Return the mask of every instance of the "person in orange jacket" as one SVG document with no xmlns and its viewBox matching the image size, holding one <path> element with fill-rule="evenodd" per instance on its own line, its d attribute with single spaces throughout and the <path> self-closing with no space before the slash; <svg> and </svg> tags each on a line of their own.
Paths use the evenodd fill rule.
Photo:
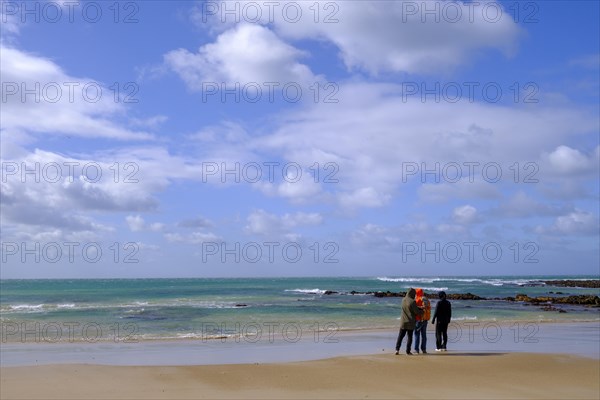
<svg viewBox="0 0 600 400">
<path fill-rule="evenodd" d="M 416 323 L 414 333 L 415 340 L 414 341 L 415 344 L 414 349 L 417 354 L 419 353 L 419 346 L 422 354 L 427 354 L 426 347 L 427 349 L 427 338 L 426 333 L 428 322 L 430 318 L 431 314 L 431 305 L 429 301 L 425 296 L 422 288 L 417 288 L 415 301 L 417 306 L 423 310 L 423 315 L 416 315 Z"/>
</svg>

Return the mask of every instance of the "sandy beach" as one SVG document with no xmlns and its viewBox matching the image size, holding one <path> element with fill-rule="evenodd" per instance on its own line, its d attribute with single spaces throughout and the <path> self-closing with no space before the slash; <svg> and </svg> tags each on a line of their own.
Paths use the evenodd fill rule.
<svg viewBox="0 0 600 400">
<path fill-rule="evenodd" d="M 410 398 L 537 399 L 597 399 L 600 394 L 600 364 L 597 360 L 566 355 L 447 352 L 449 353 L 412 356 L 387 354 L 335 358 L 322 360 L 290 363 L 189 366 L 142 366 L 54 365 L 1 368 L 1 399 L 70 399 L 93 398 L 122 399 L 261 398 Z"/>
</svg>

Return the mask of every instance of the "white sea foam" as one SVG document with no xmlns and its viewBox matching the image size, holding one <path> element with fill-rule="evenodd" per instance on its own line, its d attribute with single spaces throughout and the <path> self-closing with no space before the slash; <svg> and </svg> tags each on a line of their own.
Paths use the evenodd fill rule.
<svg viewBox="0 0 600 400">
<path fill-rule="evenodd" d="M 532 283 L 542 283 L 538 280 L 534 279 L 512 279 L 490 278 L 486 279 L 474 278 L 461 278 L 439 277 L 435 278 L 415 277 L 389 278 L 391 277 L 377 277 L 376 280 L 387 282 L 407 282 L 423 283 L 446 282 L 477 283 L 495 286 L 514 285 L 522 285 Z"/>
<path fill-rule="evenodd" d="M 146 310 L 143 308 L 137 308 L 139 309 L 133 309 L 127 310 L 126 309 L 125 314 L 140 314 L 144 312 Z"/>
<path fill-rule="evenodd" d="M 428 291 L 426 290 L 433 291 L 443 291 L 448 290 L 448 287 L 419 287 L 422 289 Z"/>
<path fill-rule="evenodd" d="M 40 311 L 44 308 L 45 304 L 32 305 L 26 304 L 21 304 L 17 305 L 13 305 L 9 306 L 9 310 L 20 311 Z"/>
<path fill-rule="evenodd" d="M 285 289 L 285 292 L 290 292 L 306 294 L 317 294 L 321 295 L 325 293 L 325 290 L 322 290 L 317 288 L 315 289 Z"/>
<path fill-rule="evenodd" d="M 432 283 L 437 280 L 439 280 L 439 278 L 413 278 L 409 277 L 405 278 L 393 278 L 383 277 L 379 277 L 376 279 L 381 281 L 388 282 L 417 282 Z"/>
</svg>

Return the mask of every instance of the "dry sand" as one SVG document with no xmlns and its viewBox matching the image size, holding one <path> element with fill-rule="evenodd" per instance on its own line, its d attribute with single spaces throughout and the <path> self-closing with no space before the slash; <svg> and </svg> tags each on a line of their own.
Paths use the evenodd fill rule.
<svg viewBox="0 0 600 400">
<path fill-rule="evenodd" d="M 415 355 L 411 356 L 387 354 L 336 358 L 314 361 L 277 364 L 216 365 L 200 366 L 144 366 L 54 365 L 23 367 L 5 367 L 0 369 L 0 399 L 113 399 L 264 398 L 300 399 L 315 398 L 415 398 L 438 399 L 452 398 L 495 399 L 559 399 L 600 399 L 600 360 L 564 355 L 511 353 L 501 354 L 448 352 L 443 354 Z"/>
</svg>

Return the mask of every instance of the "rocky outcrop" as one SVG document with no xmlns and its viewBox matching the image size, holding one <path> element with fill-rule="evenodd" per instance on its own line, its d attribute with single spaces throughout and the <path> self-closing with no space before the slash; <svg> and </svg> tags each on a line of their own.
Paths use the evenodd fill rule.
<svg viewBox="0 0 600 400">
<path fill-rule="evenodd" d="M 447 299 L 450 300 L 487 300 L 486 298 L 475 295 L 471 293 L 467 293 L 463 294 L 447 294 Z M 430 298 L 438 298 L 437 294 L 425 294 Z"/>
<path fill-rule="evenodd" d="M 516 302 L 515 301 L 533 305 L 545 305 L 544 310 L 564 312 L 566 311 L 547 306 L 551 304 L 578 305 L 596 307 L 600 307 L 600 297 L 595 295 L 574 295 L 558 297 L 550 296 L 543 296 L 531 297 L 525 294 L 518 294 L 514 297 L 494 298 L 486 298 L 470 293 L 450 293 L 446 295 L 448 300 L 474 300 L 481 301 L 490 300 Z M 390 298 L 388 297 L 398 298 L 406 296 L 406 292 L 376 291 L 363 292 L 353 291 L 345 293 L 340 293 L 336 291 L 327 290 L 323 293 L 326 295 L 340 294 L 344 295 L 372 295 L 378 298 Z M 437 293 L 424 293 L 429 299 L 438 299 Z M 560 292 L 555 293 L 560 295 Z"/>
<path fill-rule="evenodd" d="M 542 282 L 549 286 L 562 287 L 570 287 L 593 288 L 600 288 L 600 280 L 550 280 Z"/>
<path fill-rule="evenodd" d="M 537 305 L 541 303 L 556 304 L 584 305 L 591 306 L 600 307 L 600 297 L 593 295 L 574 295 L 563 297 L 542 296 L 532 297 L 525 294 L 518 294 L 513 298 L 510 297 L 503 299 L 509 301 L 518 301 L 530 303 Z"/>
<path fill-rule="evenodd" d="M 392 292 L 388 291 L 384 292 L 379 291 L 374 293 L 374 296 L 379 298 L 386 297 L 404 297 L 406 296 L 406 292 Z M 358 294 L 360 293 L 355 293 Z M 367 294 L 369 293 L 364 293 Z"/>
<path fill-rule="evenodd" d="M 566 313 L 567 311 L 553 306 L 551 305 L 548 305 L 541 307 L 541 310 L 546 311 L 553 311 L 561 313 Z"/>
</svg>

